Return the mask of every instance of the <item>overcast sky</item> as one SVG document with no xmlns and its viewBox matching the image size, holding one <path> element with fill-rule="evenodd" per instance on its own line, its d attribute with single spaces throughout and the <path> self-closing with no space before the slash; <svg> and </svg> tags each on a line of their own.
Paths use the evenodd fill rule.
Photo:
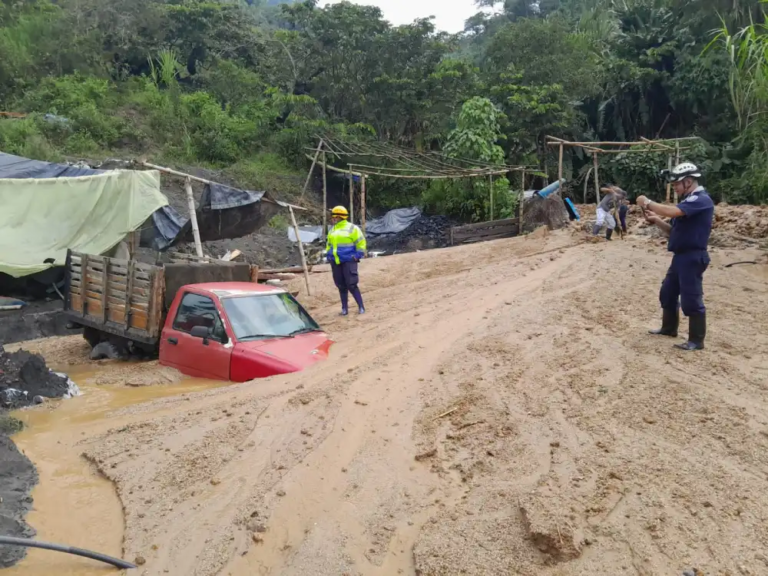
<svg viewBox="0 0 768 576">
<path fill-rule="evenodd" d="M 373 5 L 380 7 L 385 18 L 395 25 L 410 23 L 417 18 L 435 16 L 434 22 L 438 30 L 454 33 L 463 30 L 465 20 L 479 11 L 475 5 L 474 0 L 351 0 L 354 4 Z M 334 3 L 339 0 L 332 0 L 324 4 Z"/>
</svg>

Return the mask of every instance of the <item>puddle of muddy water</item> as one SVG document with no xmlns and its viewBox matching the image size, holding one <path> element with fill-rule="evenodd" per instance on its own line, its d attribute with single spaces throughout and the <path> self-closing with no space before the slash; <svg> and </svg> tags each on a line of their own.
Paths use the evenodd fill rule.
<svg viewBox="0 0 768 576">
<path fill-rule="evenodd" d="M 37 530 L 36 539 L 84 548 L 121 558 L 124 524 L 122 507 L 113 484 L 101 476 L 82 456 L 81 440 L 120 424 L 113 416 L 114 411 L 123 407 L 160 398 L 224 386 L 229 383 L 195 379 L 185 379 L 177 383 L 135 388 L 112 386 L 98 386 L 93 383 L 97 377 L 118 367 L 106 365 L 97 367 L 67 368 L 66 372 L 79 386 L 84 395 L 47 406 L 18 411 L 13 415 L 24 422 L 26 429 L 12 437 L 18 448 L 28 456 L 38 470 L 39 482 L 32 492 L 33 510 L 26 516 L 26 522 Z M 3 576 L 96 576 L 118 573 L 117 569 L 87 559 L 50 551 L 30 549 L 25 559 L 17 565 L 3 571 Z"/>
</svg>

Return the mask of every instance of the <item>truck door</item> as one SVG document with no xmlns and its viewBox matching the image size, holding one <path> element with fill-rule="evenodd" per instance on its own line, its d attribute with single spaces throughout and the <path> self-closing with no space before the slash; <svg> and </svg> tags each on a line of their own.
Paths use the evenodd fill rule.
<svg viewBox="0 0 768 576">
<path fill-rule="evenodd" d="M 229 380 L 231 356 L 233 348 L 215 302 L 211 297 L 187 291 L 181 299 L 172 322 L 167 322 L 162 334 L 160 346 L 160 360 L 161 364 L 173 367 L 185 374 L 194 377 L 224 380 Z M 195 326 L 204 326 L 210 330 L 210 337 L 205 339 L 190 335 Z"/>
</svg>

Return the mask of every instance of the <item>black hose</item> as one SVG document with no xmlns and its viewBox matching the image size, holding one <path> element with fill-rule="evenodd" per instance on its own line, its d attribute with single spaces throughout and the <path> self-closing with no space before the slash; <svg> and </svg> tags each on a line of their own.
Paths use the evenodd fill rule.
<svg viewBox="0 0 768 576">
<path fill-rule="evenodd" d="M 38 548 L 67 553 L 99 561 L 110 564 L 118 568 L 126 569 L 137 568 L 137 566 L 129 562 L 98 553 L 78 548 L 22 538 L 18 538 L 5 536 L 0 536 L 0 545 L 11 545 Z"/>
<path fill-rule="evenodd" d="M 740 262 L 735 262 L 725 265 L 726 269 L 736 265 L 747 264 L 757 264 L 757 262 L 755 261 L 738 261 Z"/>
</svg>

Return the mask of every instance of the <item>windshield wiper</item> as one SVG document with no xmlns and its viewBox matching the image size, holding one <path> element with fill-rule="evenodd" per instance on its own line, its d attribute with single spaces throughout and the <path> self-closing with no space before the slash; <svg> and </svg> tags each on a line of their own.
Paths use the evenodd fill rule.
<svg viewBox="0 0 768 576">
<path fill-rule="evenodd" d="M 239 340 L 251 339 L 258 338 L 289 338 L 291 335 L 269 334 L 254 334 L 246 336 L 240 337 L 239 336 Z"/>
<path fill-rule="evenodd" d="M 291 337 L 302 334 L 321 331 L 317 328 L 314 328 L 306 327 L 293 331 L 287 336 Z"/>
</svg>

